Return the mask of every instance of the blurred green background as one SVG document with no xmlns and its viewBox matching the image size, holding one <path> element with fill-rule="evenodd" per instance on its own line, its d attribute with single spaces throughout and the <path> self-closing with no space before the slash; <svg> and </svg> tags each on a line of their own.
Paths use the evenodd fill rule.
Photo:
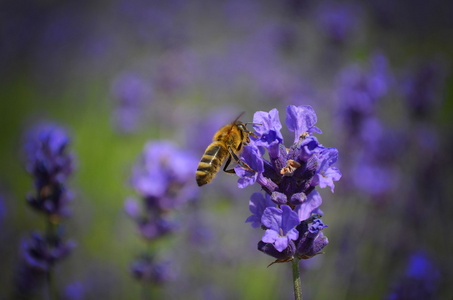
<svg viewBox="0 0 453 300">
<path fill-rule="evenodd" d="M 252 121 L 254 111 L 277 108 L 284 123 L 286 105 L 312 105 L 318 116 L 317 126 L 324 132 L 318 138 L 324 146 L 339 148 L 343 177 L 336 185 L 335 194 L 322 189 L 324 222 L 330 226 L 323 231 L 330 240 L 324 254 L 302 264 L 302 289 L 306 299 L 386 299 L 405 273 L 410 254 L 419 250 L 427 254 L 440 275 L 433 288 L 431 299 L 452 299 L 453 291 L 449 283 L 453 277 L 452 204 L 452 154 L 453 81 L 450 69 L 453 56 L 452 5 L 447 2 L 398 1 L 343 2 L 311 1 L 140 1 L 4 1 L 0 2 L 0 250 L 0 299 L 10 299 L 21 240 L 34 230 L 44 230 L 45 220 L 26 204 L 25 195 L 33 189 L 31 176 L 26 172 L 23 150 L 24 132 L 39 121 L 52 121 L 66 128 L 71 139 L 70 150 L 75 154 L 76 168 L 67 186 L 75 193 L 71 217 L 64 221 L 65 235 L 75 240 L 78 246 L 55 270 L 58 289 L 64 299 L 66 286 L 77 283 L 84 287 L 82 299 L 140 299 L 142 288 L 129 274 L 129 264 L 145 247 L 133 223 L 123 211 L 123 200 L 134 192 L 129 184 L 132 168 L 147 141 L 163 139 L 171 140 L 200 158 L 217 128 L 245 111 L 242 121 Z M 273 259 L 255 250 L 262 233 L 244 222 L 249 215 L 248 199 L 258 186 L 238 190 L 234 176 L 220 173 L 212 184 L 201 188 L 199 201 L 184 208 L 177 215 L 181 224 L 190 224 L 196 214 L 212 235 L 208 242 L 190 244 L 191 227 L 187 225 L 159 246 L 160 253 L 175 260 L 180 275 L 175 281 L 153 291 L 154 297 L 164 299 L 292 299 L 290 264 L 278 264 L 265 268 Z M 408 146 L 402 151 L 396 150 L 390 163 L 398 172 L 399 180 L 396 187 L 376 196 L 354 187 L 350 165 L 357 159 L 350 150 L 358 147 L 337 122 L 343 104 L 336 96 L 341 71 L 353 64 L 366 71 L 375 53 L 384 54 L 394 79 L 389 93 L 377 104 L 376 115 L 387 127 L 399 132 Z M 421 120 L 410 116 L 400 85 L 419 63 L 431 61 L 440 66 L 440 78 L 432 92 L 437 100 L 427 104 L 430 113 Z M 134 104 L 121 100 L 121 79 L 133 77 Z M 436 140 L 436 150 L 424 153 L 414 141 L 416 137 Z M 291 135 L 285 132 L 287 147 Z"/>
</svg>

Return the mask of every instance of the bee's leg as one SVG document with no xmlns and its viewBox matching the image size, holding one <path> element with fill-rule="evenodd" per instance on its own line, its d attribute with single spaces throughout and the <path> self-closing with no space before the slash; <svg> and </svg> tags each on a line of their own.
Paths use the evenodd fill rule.
<svg viewBox="0 0 453 300">
<path fill-rule="evenodd" d="M 234 168 L 228 169 L 227 171 L 227 167 L 230 165 L 231 159 L 231 157 L 233 156 L 229 155 L 224 167 L 223 170 L 224 171 L 228 173 L 235 173 Z"/>
<path fill-rule="evenodd" d="M 230 153 L 230 155 L 227 162 L 226 163 L 224 169 L 225 172 L 230 173 L 234 173 L 234 168 L 228 170 L 226 169 L 231 161 L 231 158 L 233 158 L 236 162 L 238 164 L 245 169 L 249 171 L 257 173 L 255 171 L 249 167 L 246 163 L 240 160 L 231 148 L 232 147 L 228 147 L 228 149 Z"/>
</svg>

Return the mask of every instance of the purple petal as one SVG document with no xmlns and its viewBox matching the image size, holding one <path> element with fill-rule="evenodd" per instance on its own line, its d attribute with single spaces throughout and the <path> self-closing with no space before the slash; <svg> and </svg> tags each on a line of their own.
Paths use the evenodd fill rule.
<svg viewBox="0 0 453 300">
<path fill-rule="evenodd" d="M 313 190 L 307 197 L 306 201 L 300 205 L 296 207 L 295 211 L 297 212 L 298 217 L 299 221 L 302 221 L 308 219 L 322 203 L 322 199 L 319 193 L 315 190 Z"/>
<path fill-rule="evenodd" d="M 324 150 L 319 153 L 318 160 L 318 164 L 319 166 L 317 171 L 321 173 L 325 171 L 338 160 L 338 150 L 335 148 L 325 148 Z"/>
<path fill-rule="evenodd" d="M 274 231 L 278 234 L 279 233 L 282 222 L 282 218 L 283 212 L 281 209 L 273 207 L 269 207 L 267 208 L 266 208 L 261 219 L 261 223 L 266 227 Z"/>
<path fill-rule="evenodd" d="M 300 222 L 297 214 L 287 205 L 282 205 L 281 207 L 282 211 L 281 226 L 282 231 L 283 229 L 283 234 L 285 235 L 292 229 L 297 226 Z"/>
<path fill-rule="evenodd" d="M 140 206 L 138 202 L 135 198 L 131 197 L 128 197 L 124 202 L 124 209 L 129 216 L 134 219 L 138 218 L 140 214 Z"/>
<path fill-rule="evenodd" d="M 297 107 L 293 105 L 289 105 L 286 110 L 287 114 L 287 117 L 285 122 L 287 126 L 290 131 L 295 132 L 295 136 L 294 143 L 297 143 L 301 134 L 305 132 L 314 132 L 321 133 L 321 131 L 313 125 L 317 123 L 317 117 L 312 107 L 308 105 L 302 106 Z"/>
<path fill-rule="evenodd" d="M 273 243 L 277 240 L 279 236 L 277 232 L 273 230 L 269 229 L 268 228 L 265 232 L 265 233 L 262 238 L 262 241 L 266 243 Z"/>
<path fill-rule="evenodd" d="M 254 128 L 256 132 L 260 135 L 266 134 L 270 131 L 274 131 L 280 134 L 280 130 L 282 127 L 279 117 L 278 110 L 274 108 L 268 113 L 263 111 L 259 111 L 254 114 L 253 123 L 257 123 L 262 125 L 254 125 Z"/>
<path fill-rule="evenodd" d="M 342 175 L 338 169 L 334 167 L 328 169 L 322 174 L 318 174 L 318 176 L 319 184 L 320 188 L 324 188 L 328 186 L 331 187 L 331 191 L 333 194 L 335 185 L 334 185 L 333 181 L 338 181 L 341 177 Z"/>
<path fill-rule="evenodd" d="M 274 243 L 275 249 L 280 252 L 282 252 L 284 250 L 288 247 L 288 239 L 285 235 L 285 237 L 277 237 L 277 238 Z"/>
<path fill-rule="evenodd" d="M 275 205 L 270 199 L 269 195 L 267 194 L 266 193 L 264 197 L 262 193 L 254 193 L 250 198 L 249 205 L 249 209 L 252 213 L 253 215 L 248 217 L 246 221 L 247 224 L 247 222 L 251 222 L 252 227 L 255 228 L 259 227 L 261 224 L 261 218 L 263 214 L 265 209 L 268 207 L 275 207 Z"/>
</svg>

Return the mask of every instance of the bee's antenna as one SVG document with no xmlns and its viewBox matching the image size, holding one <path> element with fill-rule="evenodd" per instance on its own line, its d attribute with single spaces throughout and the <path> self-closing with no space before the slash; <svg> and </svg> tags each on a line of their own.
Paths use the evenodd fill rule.
<svg viewBox="0 0 453 300">
<path fill-rule="evenodd" d="M 260 123 L 246 122 L 245 125 L 251 124 L 256 125 L 263 125 Z"/>
</svg>

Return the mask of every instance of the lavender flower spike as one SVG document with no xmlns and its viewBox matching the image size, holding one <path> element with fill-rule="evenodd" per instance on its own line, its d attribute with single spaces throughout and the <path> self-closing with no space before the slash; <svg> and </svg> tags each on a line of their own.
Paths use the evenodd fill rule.
<svg viewBox="0 0 453 300">
<path fill-rule="evenodd" d="M 69 138 L 64 129 L 56 125 L 43 123 L 36 126 L 26 134 L 25 150 L 27 154 L 27 170 L 33 177 L 36 190 L 35 195 L 29 194 L 27 197 L 28 203 L 35 209 L 48 215 L 52 215 L 60 217 L 68 216 L 70 214 L 68 204 L 72 197 L 71 193 L 65 188 L 65 181 L 71 173 L 73 169 L 73 155 L 66 150 L 69 143 Z"/>
</svg>

